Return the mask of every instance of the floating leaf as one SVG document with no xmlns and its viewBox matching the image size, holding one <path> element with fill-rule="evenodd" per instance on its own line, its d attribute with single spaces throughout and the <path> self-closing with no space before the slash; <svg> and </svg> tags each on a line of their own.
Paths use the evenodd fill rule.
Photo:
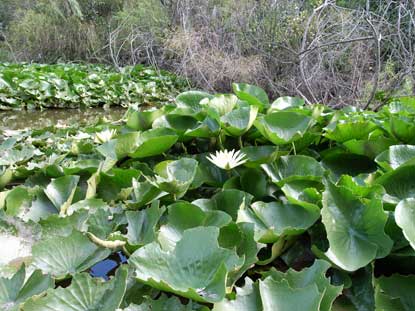
<svg viewBox="0 0 415 311">
<path fill-rule="evenodd" d="M 128 224 L 127 231 L 127 237 L 129 244 L 136 245 L 143 245 L 151 242 L 155 240 L 156 236 L 155 230 L 158 222 L 160 218 L 164 211 L 164 208 L 160 208 L 158 204 L 154 204 L 149 208 L 138 211 L 127 211 L 126 216 Z"/>
<path fill-rule="evenodd" d="M 302 114 L 291 112 L 282 111 L 280 112 L 276 112 L 263 116 L 259 116 L 254 123 L 255 126 L 264 137 L 276 145 L 280 145 L 290 143 L 295 141 L 303 137 L 310 125 L 311 118 Z"/>
<path fill-rule="evenodd" d="M 234 93 L 242 100 L 246 101 L 251 105 L 258 107 L 260 112 L 261 111 L 269 107 L 269 100 L 267 95 L 264 90 L 256 86 L 248 84 L 242 83 L 233 83 L 232 85 Z"/>
<path fill-rule="evenodd" d="M 376 280 L 376 292 L 375 296 L 376 306 L 376 310 L 385 311 L 392 311 L 396 310 L 403 311 L 412 311 L 415 307 L 415 300 L 413 294 L 415 287 L 415 277 L 411 275 L 412 276 L 395 275 L 388 277 L 383 276 Z"/>
<path fill-rule="evenodd" d="M 97 278 L 93 278 L 86 273 L 76 274 L 73 278 L 71 284 L 65 288 L 59 287 L 53 290 L 48 290 L 46 296 L 37 297 L 35 296 L 24 305 L 24 310 L 31 311 L 47 310 L 56 311 L 88 311 L 92 310 L 113 311 L 117 309 L 121 303 L 127 287 L 127 268 L 121 266 L 117 271 L 115 276 L 111 280 L 106 282 L 102 279 Z"/>
<path fill-rule="evenodd" d="M 187 191 L 196 175 L 198 163 L 196 160 L 189 158 L 181 158 L 180 160 L 172 161 L 164 161 L 158 164 L 154 169 L 156 174 L 155 179 L 149 179 L 150 182 L 161 190 L 175 195 L 178 197 L 182 196 Z"/>
<path fill-rule="evenodd" d="M 384 257 L 389 253 L 392 247 L 392 240 L 385 234 L 384 229 L 387 219 L 387 217 L 383 210 L 380 196 L 375 196 L 368 200 L 363 199 L 354 195 L 352 191 L 343 186 L 337 186 L 328 180 L 326 183 L 326 189 L 323 194 L 323 199 L 322 220 L 326 229 L 330 247 L 326 253 L 327 257 L 331 260 L 338 266 L 347 271 L 354 271 L 366 265 L 376 258 Z"/>
<path fill-rule="evenodd" d="M 396 208 L 395 213 L 395 217 L 396 223 L 403 231 L 404 235 L 414 249 L 415 249 L 415 198 L 411 198 L 400 201 Z"/>
<path fill-rule="evenodd" d="M 250 129 L 254 122 L 257 116 L 258 108 L 254 106 L 241 106 L 241 107 L 230 112 L 221 117 L 222 127 L 228 135 L 235 136 L 241 136 Z"/>
<path fill-rule="evenodd" d="M 37 242 L 32 248 L 33 260 L 33 264 L 44 272 L 49 273 L 55 276 L 62 277 L 68 274 L 72 274 L 83 271 L 90 267 L 94 264 L 106 258 L 110 252 L 109 250 L 100 248 L 93 243 L 84 235 L 77 231 L 73 231 L 72 234 L 66 237 L 54 236 Z"/>
<path fill-rule="evenodd" d="M 396 169 L 402 165 L 413 164 L 412 162 L 415 162 L 415 146 L 409 145 L 396 145 L 389 147 L 389 150 L 383 152 L 378 155 L 375 160 L 377 163 L 387 170 L 392 170 Z"/>
<path fill-rule="evenodd" d="M 155 242 L 146 245 L 134 252 L 129 260 L 130 264 L 135 268 L 135 276 L 141 281 L 153 287 L 180 295 L 197 301 L 206 302 L 217 302 L 222 300 L 225 296 L 225 285 L 227 273 L 240 265 L 240 260 L 237 255 L 233 251 L 219 247 L 218 244 L 219 229 L 215 227 L 198 227 L 184 231 L 182 239 L 178 241 L 173 251 L 165 251 Z"/>
<path fill-rule="evenodd" d="M 77 185 L 79 181 L 79 176 L 73 175 L 69 175 L 53 179 L 51 182 L 46 188 L 44 192 L 49 199 L 60 213 L 64 215 L 66 211 L 71 204 L 74 197 Z"/>
<path fill-rule="evenodd" d="M 292 270 L 288 270 L 286 274 L 274 270 L 264 273 L 265 279 L 253 284 L 251 279 L 245 278 L 245 288 L 237 288 L 236 300 L 225 300 L 215 304 L 213 311 L 239 311 L 262 310 L 266 311 L 277 310 L 291 310 L 330 311 L 334 299 L 341 293 L 342 287 L 330 285 L 330 280 L 324 277 L 329 265 L 326 261 L 317 260 L 310 268 L 306 268 L 299 272 Z"/>
<path fill-rule="evenodd" d="M 255 237 L 257 241 L 264 243 L 273 243 L 277 241 L 279 237 L 284 236 L 301 234 L 311 226 L 320 216 L 320 212 L 318 208 L 307 208 L 297 205 L 285 204 L 277 202 L 264 203 L 259 201 L 252 204 L 250 209 L 241 209 L 238 214 L 238 222 L 251 222 L 255 224 Z"/>
<path fill-rule="evenodd" d="M 49 275 L 43 275 L 40 270 L 35 270 L 26 278 L 26 270 L 23 264 L 20 269 L 10 278 L 4 278 L 0 277 L 0 306 L 3 310 L 7 311 L 20 310 L 19 306 L 34 295 L 39 295 L 46 291 L 48 288 L 53 287 L 54 283 L 52 279 Z"/>
<path fill-rule="evenodd" d="M 295 97 L 285 96 L 284 97 L 280 97 L 274 101 L 268 111 L 268 113 L 269 113 L 280 110 L 285 110 L 287 109 L 300 107 L 305 105 L 305 103 L 304 99 L 299 98 Z"/>
<path fill-rule="evenodd" d="M 267 174 L 271 179 L 271 180 L 279 185 L 283 185 L 288 182 L 297 181 L 321 181 L 324 174 L 324 170 L 320 163 L 313 158 L 308 156 L 298 155 L 293 156 L 283 156 L 279 158 L 276 162 L 269 164 L 265 164 L 261 166 Z"/>
<path fill-rule="evenodd" d="M 398 199 L 398 200 L 402 200 L 407 198 L 411 198 L 415 197 L 415 180 L 413 177 L 415 173 L 415 165 L 410 165 L 404 166 L 398 168 L 383 175 L 375 180 L 375 183 L 383 186 L 388 194 Z"/>
</svg>

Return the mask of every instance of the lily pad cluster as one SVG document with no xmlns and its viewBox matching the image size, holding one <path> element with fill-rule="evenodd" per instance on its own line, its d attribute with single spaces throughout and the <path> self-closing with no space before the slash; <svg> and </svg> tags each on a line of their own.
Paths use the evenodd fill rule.
<svg viewBox="0 0 415 311">
<path fill-rule="evenodd" d="M 199 91 L 189 91 L 179 94 L 173 103 L 147 109 L 132 105 L 121 120 L 110 123 L 102 120 L 95 124 L 81 127 L 49 127 L 42 129 L 2 130 L 0 141 L 0 310 L 86 310 L 214 310 L 218 311 L 333 310 L 414 310 L 415 270 L 415 101 L 407 98 L 392 103 L 377 113 L 348 108 L 339 111 L 320 105 L 308 106 L 300 98 L 282 97 L 271 103 L 264 91 L 252 85 L 234 84 L 234 94 L 214 95 Z M 125 258 L 102 277 L 97 277 L 97 269 L 116 256 Z"/>
<path fill-rule="evenodd" d="M 0 110 L 22 109 L 65 108 L 73 108 L 118 105 L 126 106 L 132 103 L 150 104 L 171 102 L 177 94 L 186 88 L 186 82 L 182 79 L 169 72 L 161 71 L 139 65 L 126 67 L 119 72 L 110 67 L 98 65 L 64 64 L 49 65 L 37 64 L 18 64 L 0 63 Z"/>
</svg>

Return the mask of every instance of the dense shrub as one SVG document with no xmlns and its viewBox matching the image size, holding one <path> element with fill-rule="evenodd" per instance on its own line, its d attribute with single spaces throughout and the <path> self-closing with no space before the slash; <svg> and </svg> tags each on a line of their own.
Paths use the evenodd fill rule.
<svg viewBox="0 0 415 311">
<path fill-rule="evenodd" d="M 228 91 L 232 81 L 244 81 L 260 85 L 271 95 L 287 94 L 300 96 L 311 102 L 321 102 L 336 106 L 351 105 L 376 107 L 386 103 L 390 97 L 414 93 L 415 54 L 412 44 L 415 33 L 415 13 L 413 1 L 339 1 L 303 0 L 260 1 L 250 0 L 233 1 L 201 0 L 129 0 L 122 1 L 70 0 L 19 0 L 15 3 L 7 0 L 2 5 L 5 9 L 1 16 L 5 41 L 0 46 L 0 57 L 12 61 L 37 61 L 47 63 L 61 61 L 86 61 L 112 64 L 119 69 L 127 65 L 149 64 L 187 76 L 197 87 L 209 90 Z"/>
</svg>

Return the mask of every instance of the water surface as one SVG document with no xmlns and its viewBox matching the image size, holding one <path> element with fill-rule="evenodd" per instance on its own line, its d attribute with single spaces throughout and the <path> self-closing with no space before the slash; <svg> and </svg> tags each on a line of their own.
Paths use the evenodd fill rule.
<svg viewBox="0 0 415 311">
<path fill-rule="evenodd" d="M 58 124 L 61 125 L 88 124 L 92 124 L 104 117 L 110 121 L 115 121 L 120 119 L 126 111 L 126 109 L 118 107 L 106 109 L 100 108 L 76 109 L 49 109 L 42 111 L 37 110 L 27 111 L 4 111 L 0 112 L 0 129 L 12 129 L 12 130 L 28 128 L 41 128 Z"/>
</svg>

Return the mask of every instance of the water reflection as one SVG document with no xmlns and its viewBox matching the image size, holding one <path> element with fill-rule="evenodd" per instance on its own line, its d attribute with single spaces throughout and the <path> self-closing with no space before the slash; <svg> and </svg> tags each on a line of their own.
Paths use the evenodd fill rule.
<svg viewBox="0 0 415 311">
<path fill-rule="evenodd" d="M 117 107 L 115 108 L 105 109 L 101 108 L 79 109 L 49 109 L 42 111 L 8 111 L 0 112 L 0 129 L 9 129 L 40 128 L 59 124 L 61 125 L 88 124 L 92 124 L 99 120 L 100 117 L 104 117 L 110 121 L 115 121 L 121 118 L 127 110 L 123 108 Z"/>
</svg>

